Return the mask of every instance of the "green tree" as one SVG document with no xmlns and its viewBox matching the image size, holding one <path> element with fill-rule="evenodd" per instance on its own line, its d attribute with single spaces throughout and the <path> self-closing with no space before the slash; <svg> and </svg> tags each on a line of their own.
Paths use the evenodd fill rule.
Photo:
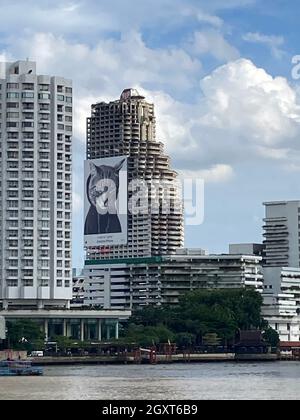
<svg viewBox="0 0 300 420">
<path fill-rule="evenodd" d="M 278 347 L 280 342 L 280 338 L 278 332 L 272 328 L 270 327 L 269 327 L 264 331 L 263 336 L 263 338 L 270 346 L 274 347 Z"/>
<path fill-rule="evenodd" d="M 184 332 L 176 334 L 175 339 L 176 343 L 179 348 L 189 348 L 194 346 L 196 342 L 196 336 L 193 334 L 187 332 Z"/>
<path fill-rule="evenodd" d="M 17 321 L 7 321 L 7 340 L 10 348 L 17 350 L 25 350 L 30 351 L 34 349 L 36 345 L 41 345 L 44 341 L 45 337 L 39 326 L 36 322 L 29 320 L 21 320 Z"/>
</svg>

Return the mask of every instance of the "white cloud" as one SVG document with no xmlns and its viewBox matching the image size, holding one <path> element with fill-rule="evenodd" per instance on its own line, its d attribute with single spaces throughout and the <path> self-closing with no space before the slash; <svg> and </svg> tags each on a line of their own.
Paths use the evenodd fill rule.
<svg viewBox="0 0 300 420">
<path fill-rule="evenodd" d="M 234 174 L 233 168 L 229 165 L 220 164 L 216 164 L 209 168 L 204 170 L 197 170 L 193 171 L 189 170 L 183 170 L 179 171 L 181 178 L 201 179 L 207 182 L 212 183 L 224 183 L 229 181 L 233 178 Z"/>
<path fill-rule="evenodd" d="M 121 41 L 112 38 L 99 40 L 92 48 L 83 43 L 70 43 L 62 37 L 57 37 L 49 33 L 39 33 L 24 39 L 20 45 L 14 48 L 15 55 L 27 50 L 29 57 L 38 61 L 39 71 L 65 74 L 74 79 L 78 84 L 78 89 L 87 91 L 106 99 L 118 93 L 126 86 L 142 84 L 151 84 L 169 89 L 184 90 L 192 87 L 201 68 L 201 63 L 196 59 L 191 57 L 183 49 L 174 47 L 157 49 L 152 49 L 147 46 L 138 32 L 132 31 L 122 36 Z"/>
<path fill-rule="evenodd" d="M 196 19 L 199 23 L 202 23 L 210 25 L 217 28 L 221 28 L 224 24 L 223 20 L 219 17 L 213 14 L 207 12 L 203 10 L 199 9 L 199 7 L 191 8 L 187 7 L 183 10 L 182 15 L 186 17 L 192 17 Z"/>
<path fill-rule="evenodd" d="M 223 24 L 224 23 L 222 19 L 215 15 L 213 15 L 206 13 L 202 11 L 198 11 L 196 14 L 197 20 L 200 22 L 208 23 L 209 24 L 216 27 L 221 27 Z"/>
<path fill-rule="evenodd" d="M 62 37 L 40 33 L 14 44 L 13 52 L 16 57 L 23 55 L 24 51 L 29 51 L 30 58 L 38 60 L 39 72 L 66 75 L 74 80 L 75 104 L 75 138 L 85 142 L 86 118 L 90 112 L 90 104 L 103 100 L 107 101 L 117 99 L 125 87 L 138 87 L 156 106 L 158 129 L 158 140 L 165 142 L 168 152 L 173 158 L 173 165 L 181 170 L 202 171 L 202 176 L 215 182 L 219 179 L 228 180 L 234 175 L 236 165 L 242 162 L 272 160 L 283 165 L 289 160 L 295 161 L 295 151 L 298 147 L 300 113 L 296 93 L 284 78 L 278 77 L 274 78 L 263 69 L 258 68 L 250 60 L 238 59 L 219 67 L 208 76 L 200 80 L 201 64 L 181 48 L 154 49 L 146 45 L 139 33 L 132 31 L 118 41 L 114 39 L 102 39 L 93 47 L 80 43 L 70 43 Z M 191 104 L 176 100 L 170 92 L 184 92 L 188 89 L 194 89 L 196 102 Z M 223 56 L 228 58 L 236 54 L 229 48 Z"/>
<path fill-rule="evenodd" d="M 284 38 L 281 36 L 267 35 L 261 34 L 257 32 L 255 33 L 249 32 L 243 36 L 243 39 L 248 42 L 256 43 L 260 44 L 265 45 L 269 48 L 270 48 L 272 54 L 275 58 L 280 59 L 284 56 L 284 52 L 281 48 L 284 44 Z"/>
<path fill-rule="evenodd" d="M 256 67 L 250 60 L 241 59 L 220 67 L 201 81 L 201 86 L 206 102 L 207 109 L 200 122 L 204 127 L 225 130 L 233 135 L 238 136 L 253 144 L 273 146 L 287 141 L 287 139 L 294 140 L 298 133 L 299 127 L 297 123 L 300 109 L 297 100 L 296 94 L 285 78 L 279 77 L 274 78 L 264 70 Z"/>
<path fill-rule="evenodd" d="M 300 131 L 299 121 L 300 115 L 300 109 L 295 90 L 288 84 L 287 80 L 281 77 L 274 78 L 264 70 L 257 67 L 250 60 L 240 59 L 218 68 L 208 76 L 201 80 L 202 96 L 195 105 L 188 105 L 175 100 L 168 95 L 160 92 L 153 92 L 147 95 L 156 103 L 158 118 L 158 132 L 161 138 L 165 141 L 169 152 L 174 157 L 176 166 L 182 169 L 211 171 L 211 167 L 223 168 L 219 165 L 227 165 L 233 168 L 245 162 L 251 162 L 255 165 L 263 165 L 265 161 L 275 162 L 282 167 L 289 163 L 297 162 L 300 145 L 299 141 Z"/>
<path fill-rule="evenodd" d="M 191 51 L 195 54 L 201 55 L 204 54 L 209 54 L 217 59 L 221 61 L 228 61 L 237 59 L 240 55 L 238 50 L 228 42 L 220 32 L 213 29 L 196 32 L 194 35 L 194 39 L 191 47 Z"/>
</svg>

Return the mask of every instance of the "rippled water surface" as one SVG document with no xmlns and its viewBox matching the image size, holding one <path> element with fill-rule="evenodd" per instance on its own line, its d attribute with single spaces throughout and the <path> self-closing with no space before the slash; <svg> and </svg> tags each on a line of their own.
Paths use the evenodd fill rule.
<svg viewBox="0 0 300 420">
<path fill-rule="evenodd" d="M 186 399 L 295 399 L 300 400 L 300 362 L 279 362 L 275 363 L 240 364 L 236 363 L 182 364 L 147 366 L 142 365 L 124 366 L 102 366 L 46 367 L 44 377 L 18 378 L 0 378 L 0 400 L 9 399 L 31 399 L 35 400 L 50 399 L 84 400 L 97 399 L 147 399 L 177 400 Z"/>
</svg>

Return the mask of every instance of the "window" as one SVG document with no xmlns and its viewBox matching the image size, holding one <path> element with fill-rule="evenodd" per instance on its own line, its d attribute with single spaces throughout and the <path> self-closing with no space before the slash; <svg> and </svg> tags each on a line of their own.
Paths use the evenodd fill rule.
<svg viewBox="0 0 300 420">
<path fill-rule="evenodd" d="M 42 91 L 49 91 L 49 85 L 47 84 L 40 84 L 39 86 L 39 90 Z"/>
<path fill-rule="evenodd" d="M 35 98 L 34 97 L 34 93 L 32 92 L 23 92 L 22 94 L 22 98 L 29 99 Z"/>
<path fill-rule="evenodd" d="M 9 128 L 17 128 L 19 127 L 19 123 L 17 122 L 7 122 L 6 127 Z"/>
<path fill-rule="evenodd" d="M 50 105 L 48 104 L 40 104 L 40 110 L 43 111 L 49 111 L 50 109 Z"/>
<path fill-rule="evenodd" d="M 34 126 L 34 122 L 23 122 L 22 125 L 23 128 L 33 128 Z"/>
<path fill-rule="evenodd" d="M 42 100 L 50 100 L 50 94 L 44 93 L 40 93 L 39 95 L 39 99 Z"/>
<path fill-rule="evenodd" d="M 18 119 L 19 117 L 19 113 L 17 112 L 7 112 L 7 118 L 11 118 Z"/>
<path fill-rule="evenodd" d="M 57 95 L 57 100 L 60 101 L 64 101 L 65 99 L 64 95 Z"/>
<path fill-rule="evenodd" d="M 19 97 L 19 93 L 13 92 L 8 92 L 7 95 L 7 99 L 18 99 Z"/>
<path fill-rule="evenodd" d="M 34 90 L 34 84 L 32 83 L 23 83 L 22 85 L 22 89 L 25 90 Z"/>
<path fill-rule="evenodd" d="M 11 108 L 14 109 L 19 108 L 19 103 L 17 102 L 7 102 L 7 108 Z"/>
<path fill-rule="evenodd" d="M 19 84 L 17 83 L 7 83 L 7 89 L 19 89 Z"/>
</svg>

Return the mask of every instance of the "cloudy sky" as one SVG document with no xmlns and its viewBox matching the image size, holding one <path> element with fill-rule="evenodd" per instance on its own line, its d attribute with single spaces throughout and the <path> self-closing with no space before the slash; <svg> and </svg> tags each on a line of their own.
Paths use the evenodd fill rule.
<svg viewBox="0 0 300 420">
<path fill-rule="evenodd" d="M 83 211 L 82 207 L 83 187 L 83 163 L 85 151 L 85 119 L 89 113 L 90 104 L 96 101 L 117 99 L 124 88 L 137 87 L 156 103 L 159 139 L 165 142 L 168 153 L 172 156 L 173 166 L 179 171 L 205 179 L 205 220 L 200 227 L 186 227 L 186 246 L 202 247 L 214 252 L 226 252 L 229 242 L 260 241 L 263 212 L 262 201 L 286 199 L 300 199 L 298 179 L 300 174 L 300 108 L 299 91 L 300 81 L 292 77 L 292 57 L 300 53 L 298 17 L 300 13 L 300 3 L 296 0 L 139 0 L 39 0 L 0 0 L 0 61 L 30 58 L 37 61 L 39 73 L 54 74 L 72 78 L 74 82 L 75 104 L 74 167 L 74 266 L 81 267 L 83 260 Z"/>
</svg>

